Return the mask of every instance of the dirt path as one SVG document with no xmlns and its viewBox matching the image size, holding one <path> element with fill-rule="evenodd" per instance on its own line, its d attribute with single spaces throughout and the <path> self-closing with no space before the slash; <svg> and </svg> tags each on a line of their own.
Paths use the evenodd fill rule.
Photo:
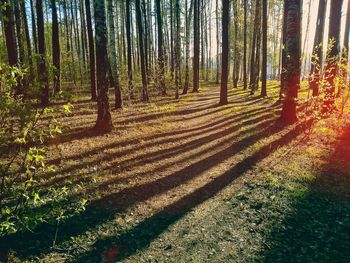
<svg viewBox="0 0 350 263">
<path fill-rule="evenodd" d="M 39 244 L 30 245 L 22 236 L 22 241 L 14 245 L 20 258 L 39 256 L 45 260 L 87 262 L 123 260 L 133 262 L 244 262 L 278 259 L 278 253 L 273 254 L 274 230 L 293 209 L 299 194 L 308 191 L 311 179 L 303 175 L 306 171 L 315 172 L 314 161 L 306 165 L 300 158 L 305 158 L 304 125 L 297 125 L 284 128 L 274 125 L 280 108 L 274 104 L 275 98 L 259 98 L 241 90 L 231 91 L 228 106 L 218 106 L 218 87 L 203 88 L 201 93 L 187 95 L 178 102 L 167 98 L 148 105 L 138 104 L 113 113 L 114 129 L 109 135 L 97 136 L 88 131 L 95 119 L 94 107 L 86 101 L 75 105 L 74 115 L 63 120 L 67 130 L 64 135 L 52 141 L 50 147 L 50 163 L 56 165 L 56 171 L 48 177 L 43 178 L 40 183 L 42 187 L 66 188 L 70 200 L 62 200 L 62 208 L 71 200 L 88 199 L 89 203 L 85 211 L 68 219 L 60 225 L 55 249 L 51 250 L 53 226 L 40 227 L 34 236 Z M 278 178 L 290 173 L 294 175 L 284 181 Z M 344 207 L 347 214 L 350 209 L 347 202 Z M 270 90 L 278 94 L 272 83 Z M 28 234 L 28 238 L 33 238 L 33 234 Z M 38 210 L 46 211 L 42 206 Z"/>
</svg>

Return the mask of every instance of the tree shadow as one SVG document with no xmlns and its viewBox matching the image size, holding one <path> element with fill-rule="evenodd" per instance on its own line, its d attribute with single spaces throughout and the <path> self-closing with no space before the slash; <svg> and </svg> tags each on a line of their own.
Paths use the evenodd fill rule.
<svg viewBox="0 0 350 263">
<path fill-rule="evenodd" d="M 84 262 L 98 260 L 106 249 L 112 247 L 118 247 L 119 254 L 116 259 L 121 260 L 130 256 L 136 252 L 149 246 L 152 241 L 156 238 L 170 226 L 182 217 L 192 209 L 215 195 L 262 160 L 282 146 L 288 144 L 299 135 L 303 132 L 303 126 L 297 126 L 280 138 L 264 146 L 253 154 L 238 163 L 228 171 L 217 177 L 208 183 L 185 196 L 179 200 L 165 207 L 157 213 L 143 221 L 134 227 L 124 232 L 117 236 L 111 236 L 97 241 L 94 245 L 94 249 L 80 256 L 73 262 Z M 274 126 L 275 132 L 281 129 Z"/>
<path fill-rule="evenodd" d="M 292 212 L 288 213 L 283 221 L 275 226 L 266 238 L 266 244 L 264 255 L 266 262 L 350 262 L 350 149 L 350 127 L 347 127 L 339 138 L 333 155 L 329 156 L 328 162 L 321 168 L 316 178 L 308 187 L 307 191 L 292 199 Z"/>
</svg>

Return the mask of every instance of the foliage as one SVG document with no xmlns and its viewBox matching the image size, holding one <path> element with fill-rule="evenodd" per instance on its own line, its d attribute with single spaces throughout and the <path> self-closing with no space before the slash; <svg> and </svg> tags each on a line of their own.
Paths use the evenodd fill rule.
<svg viewBox="0 0 350 263">
<path fill-rule="evenodd" d="M 23 228 L 30 229 L 29 221 L 33 223 L 33 218 L 27 217 L 26 212 L 30 206 L 34 206 L 41 202 L 40 193 L 36 190 L 35 186 L 38 176 L 48 172 L 52 171 L 52 167 L 46 164 L 44 141 L 48 138 L 61 133 L 61 126 L 54 115 L 58 113 L 70 113 L 70 104 L 64 105 L 62 109 L 56 110 L 52 108 L 38 108 L 30 101 L 15 95 L 15 87 L 19 80 L 24 77 L 26 73 L 17 67 L 0 66 L 0 135 L 0 147 L 2 155 L 0 157 L 0 236 L 23 229 Z"/>
</svg>

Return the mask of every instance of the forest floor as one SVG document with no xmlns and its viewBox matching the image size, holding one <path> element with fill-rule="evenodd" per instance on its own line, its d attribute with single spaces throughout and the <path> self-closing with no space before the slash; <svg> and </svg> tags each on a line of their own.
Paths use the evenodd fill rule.
<svg viewBox="0 0 350 263">
<path fill-rule="evenodd" d="M 149 104 L 136 103 L 112 114 L 115 129 L 106 135 L 95 135 L 90 129 L 94 124 L 96 116 L 95 105 L 86 98 L 74 103 L 71 116 L 60 118 L 65 127 L 63 134 L 48 143 L 49 163 L 55 166 L 55 172 L 41 178 L 39 185 L 42 190 L 54 189 L 65 192 L 60 200 L 60 195 L 50 197 L 56 201 L 52 205 L 42 204 L 32 209 L 34 213 L 66 215 L 59 224 L 41 223 L 32 232 L 13 234 L 6 242 L 14 261 L 69 262 L 112 262 L 116 261 L 135 262 L 350 262 L 350 119 L 348 114 L 341 118 L 336 116 L 320 120 L 311 127 L 302 118 L 298 124 L 285 127 L 275 124 L 281 108 L 276 102 L 278 94 L 278 83 L 272 82 L 268 86 L 269 97 L 251 96 L 248 91 L 230 89 L 229 105 L 219 106 L 219 88 L 215 85 L 203 84 L 200 93 L 185 95 L 178 101 L 169 97 L 160 99 Z M 71 204 L 82 199 L 89 200 L 85 210 L 75 214 L 69 212 Z"/>
</svg>

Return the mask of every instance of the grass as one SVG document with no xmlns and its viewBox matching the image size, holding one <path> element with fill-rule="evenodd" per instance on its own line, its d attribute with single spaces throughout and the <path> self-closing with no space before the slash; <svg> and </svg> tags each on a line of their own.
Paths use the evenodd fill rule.
<svg viewBox="0 0 350 263">
<path fill-rule="evenodd" d="M 43 203 L 32 209 L 33 214 L 46 214 L 53 219 L 57 211 L 66 210 L 71 211 L 82 198 L 90 200 L 84 212 L 68 215 L 66 220 L 60 223 L 56 243 L 52 246 L 56 226 L 55 220 L 41 223 L 34 228 L 34 233 L 27 232 L 17 233 L 0 241 L 0 251 L 8 251 L 12 261 L 75 262 L 112 262 L 116 261 L 135 262 L 350 262 L 350 228 L 350 122 L 347 114 L 342 119 L 330 118 L 316 123 L 311 134 L 307 133 L 307 126 L 302 118 L 297 125 L 282 127 L 275 124 L 281 107 L 275 103 L 278 95 L 278 83 L 272 82 L 268 86 L 269 97 L 250 96 L 248 91 L 230 90 L 229 105 L 218 106 L 219 88 L 214 85 L 207 85 L 200 93 L 183 96 L 177 101 L 162 98 L 147 105 L 139 103 L 112 114 L 115 128 L 111 133 L 104 135 L 88 134 L 88 130 L 95 120 L 95 106 L 86 100 L 75 102 L 72 117 L 61 119 L 67 128 L 62 136 L 48 143 L 50 163 L 56 166 L 56 172 L 42 177 L 39 186 L 43 189 L 51 188 L 59 191 L 64 187 L 69 197 L 51 196 L 47 198 L 56 199 L 55 206 Z M 308 92 L 303 88 L 302 97 Z"/>
</svg>

